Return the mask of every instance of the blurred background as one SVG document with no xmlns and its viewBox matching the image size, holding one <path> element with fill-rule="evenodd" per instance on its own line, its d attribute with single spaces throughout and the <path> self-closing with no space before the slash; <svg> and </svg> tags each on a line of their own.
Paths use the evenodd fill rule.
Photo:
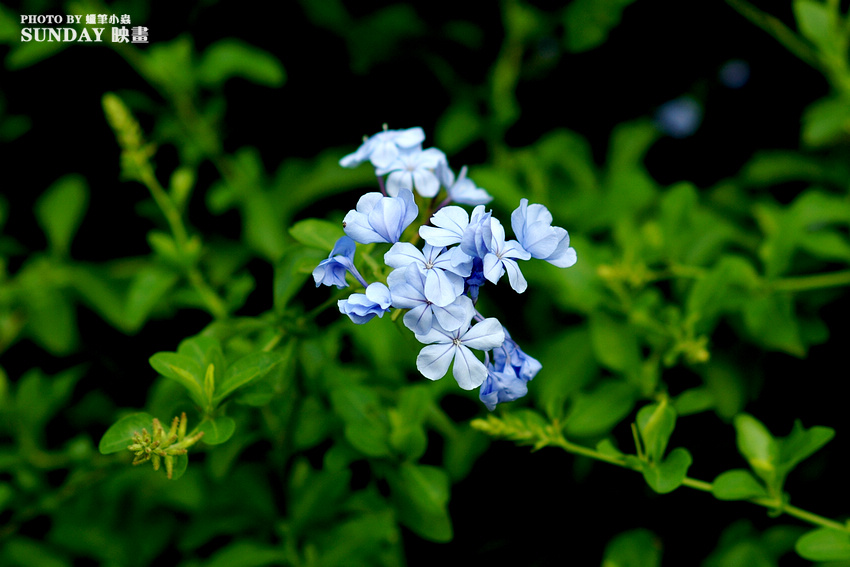
<svg viewBox="0 0 850 567">
<path fill-rule="evenodd" d="M 197 180 L 187 209 L 189 225 L 212 240 L 249 241 L 247 220 L 221 187 L 222 173 L 208 155 L 249 153 L 278 198 L 287 199 L 286 181 L 302 170 L 330 166 L 385 124 L 392 128 L 423 127 L 429 145 L 443 148 L 456 171 L 465 164 L 483 188 L 500 164 L 515 164 L 519 151 L 564 128 L 585 140 L 592 166 L 606 166 L 614 130 L 627 122 L 653 123 L 655 133 L 636 158 L 659 189 L 687 180 L 703 196 L 734 177 L 762 150 L 799 150 L 802 113 L 830 90 L 830 82 L 725 2 L 687 3 L 662 0 L 507 0 L 493 3 L 302 0 L 274 4 L 209 0 L 200 2 L 116 1 L 105 7 L 148 29 L 149 45 L 85 44 L 21 44 L 18 28 L 21 14 L 100 13 L 101 4 L 35 0 L 0 4 L 0 163 L 3 169 L 5 271 L 12 276 L 47 242 L 32 213 L 44 190 L 66 174 L 80 174 L 89 186 L 88 208 L 69 253 L 76 262 L 96 263 L 150 253 L 146 234 L 158 215 L 142 186 L 121 180 L 120 150 L 100 104 L 104 92 L 118 93 L 134 111 L 145 135 L 158 143 L 155 164 L 162 180 L 180 165 L 191 165 Z M 500 565 L 597 565 L 612 535 L 636 528 L 650 529 L 663 543 L 665 565 L 696 565 L 713 552 L 726 526 L 741 518 L 762 530 L 777 523 L 763 509 L 682 489 L 670 497 L 652 493 L 640 476 L 616 468 L 590 464 L 551 448 L 537 452 L 499 440 L 478 458 L 467 477 L 453 486 L 449 508 L 455 530 L 451 543 L 432 543 L 405 528 L 401 531 L 408 566 L 427 565 L 444 558 Z M 835 383 L 847 377 L 840 345 L 848 339 L 847 298 L 837 293 L 813 304 L 832 338 L 796 356 L 781 348 L 741 349 L 736 328 L 725 323 L 712 330 L 712 349 L 727 350 L 751 364 L 740 407 L 764 420 L 778 435 L 789 431 L 794 418 L 839 429 L 829 455 L 848 450 L 845 406 Z M 120 334 L 91 307 L 75 307 L 78 339 L 73 348 L 54 350 L 25 335 L 4 345 L 0 361 L 11 381 L 36 365 L 49 376 L 78 363 L 89 367 L 66 405 L 76 407 L 93 390 L 117 408 L 142 406 L 149 388 L 133 367 L 202 329 L 211 319 L 203 310 L 181 309 Z M 552 311 L 543 299 L 521 298 L 512 320 L 532 351 L 562 330 L 583 324 L 586 314 L 564 302 Z M 720 417 L 704 411 L 681 421 L 674 438 L 691 449 L 723 443 L 731 449 L 708 464 L 696 457 L 692 475 L 707 480 L 724 469 L 740 466 L 731 432 L 716 438 Z M 341 217 L 371 185 L 362 169 L 341 188 L 296 196 L 288 220 Z M 817 486 L 842 486 L 844 475 L 819 454 L 802 468 L 793 486 L 808 486 L 802 499 L 828 517 L 847 513 L 846 495 L 818 491 Z M 261 245 L 239 257 L 254 282 L 235 314 L 251 317 L 273 308 L 274 264 Z M 790 204 L 811 183 L 791 175 L 764 188 L 779 207 Z M 163 115 L 199 112 L 215 134 L 177 132 Z M 556 216 L 578 241 L 602 247 L 617 229 L 588 225 L 586 234 Z M 470 399 L 448 398 L 442 407 L 459 423 L 484 414 Z M 674 394 L 700 381 L 681 365 L 664 371 Z M 19 533 L 39 541 L 52 529 L 48 513 L 21 525 Z M 790 5 L 753 2 L 793 29 L 794 19 Z M 847 152 L 843 140 L 813 153 L 838 160 Z M 498 201 L 510 192 L 496 188 L 494 205 L 505 219 L 516 203 Z M 315 307 L 328 296 L 307 285 L 300 298 Z M 47 434 L 66 438 L 59 430 L 75 420 L 62 416 Z M 82 428 L 96 441 L 106 425 L 94 422 Z M 620 440 L 629 440 L 628 423 L 611 425 Z M 215 60 L 209 53 L 229 43 L 237 46 Z M 545 346 L 557 371 L 558 347 Z M 785 557 L 778 565 L 802 565 L 800 558 Z M 491 176 L 475 177 L 476 166 L 488 167 Z M 72 565 L 94 565 L 96 560 L 77 557 Z M 191 66 L 196 82 L 180 81 Z M 179 108 L 179 101 L 192 99 L 195 109 Z M 176 563 L 174 550 L 158 555 Z M 329 324 L 338 317 L 329 312 L 320 322 Z M 757 197 L 743 203 L 741 219 Z"/>
</svg>

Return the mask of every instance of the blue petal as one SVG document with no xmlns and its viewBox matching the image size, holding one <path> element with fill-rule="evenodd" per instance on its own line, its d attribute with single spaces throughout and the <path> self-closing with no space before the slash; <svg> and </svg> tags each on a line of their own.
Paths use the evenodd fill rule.
<svg viewBox="0 0 850 567">
<path fill-rule="evenodd" d="M 456 347 L 451 343 L 429 345 L 422 348 L 418 356 L 416 362 L 418 370 L 427 378 L 433 380 L 437 380 L 443 377 L 446 373 L 455 355 Z"/>
<path fill-rule="evenodd" d="M 405 268 L 412 263 L 416 263 L 424 268 L 425 261 L 425 257 L 422 252 L 412 244 L 407 242 L 396 242 L 384 256 L 384 262 L 389 266 L 395 268 Z"/>
<path fill-rule="evenodd" d="M 454 358 L 453 375 L 460 387 L 466 390 L 471 390 L 480 386 L 487 376 L 487 370 L 483 363 L 477 359 L 470 349 L 464 346 L 459 346 Z"/>
<path fill-rule="evenodd" d="M 424 289 L 426 299 L 437 306 L 444 307 L 454 302 L 456 298 L 463 293 L 463 279 L 457 275 L 448 273 L 438 268 L 426 269 L 426 277 Z"/>
<path fill-rule="evenodd" d="M 490 317 L 472 326 L 466 333 L 461 336 L 461 340 L 464 345 L 468 347 L 480 350 L 491 350 L 501 345 L 505 339 L 504 329 L 500 322 L 495 318 Z"/>
</svg>

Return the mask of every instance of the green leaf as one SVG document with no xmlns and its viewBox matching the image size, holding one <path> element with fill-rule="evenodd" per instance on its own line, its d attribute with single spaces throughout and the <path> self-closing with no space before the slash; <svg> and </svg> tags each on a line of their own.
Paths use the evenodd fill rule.
<svg viewBox="0 0 850 567">
<path fill-rule="evenodd" d="M 637 367 L 640 363 L 640 351 L 637 336 L 633 328 L 623 321 L 618 320 L 602 311 L 595 311 L 590 316 L 589 325 L 592 347 L 598 361 L 604 366 L 617 371 L 624 372 Z"/>
<path fill-rule="evenodd" d="M 155 230 L 150 230 L 147 235 L 147 240 L 151 248 L 161 259 L 170 264 L 177 266 L 182 266 L 184 262 L 183 256 L 178 250 L 175 242 L 172 236 L 164 232 Z"/>
<path fill-rule="evenodd" d="M 172 474 L 171 481 L 175 481 L 182 477 L 185 473 L 188 468 L 188 454 L 183 454 L 174 456 L 174 461 Z M 163 474 L 167 474 L 163 465 L 160 470 L 161 470 Z"/>
<path fill-rule="evenodd" d="M 235 421 L 230 416 L 220 416 L 216 418 L 206 418 L 199 424 L 198 429 L 204 432 L 203 442 L 209 445 L 215 445 L 223 443 L 230 439 L 235 431 L 236 425 Z"/>
<path fill-rule="evenodd" d="M 788 436 L 779 440 L 779 450 L 780 460 L 778 468 L 782 474 L 786 474 L 800 462 L 815 453 L 835 436 L 835 431 L 829 427 L 816 426 L 806 430 L 798 419 L 794 424 L 792 431 Z"/>
<path fill-rule="evenodd" d="M 800 556 L 813 561 L 837 561 L 850 559 L 850 534 L 829 528 L 819 528 L 805 534 L 796 541 L 795 549 Z"/>
<path fill-rule="evenodd" d="M 740 469 L 734 469 L 720 474 L 712 484 L 712 493 L 715 498 L 722 500 L 744 500 L 759 497 L 766 497 L 767 493 L 765 489 L 753 476 L 748 470 Z"/>
<path fill-rule="evenodd" d="M 202 567 L 260 567 L 284 565 L 288 564 L 286 552 L 278 546 L 246 540 L 236 540 L 217 552 L 202 564 Z"/>
<path fill-rule="evenodd" d="M 345 423 L 344 430 L 345 437 L 351 445 L 364 454 L 373 457 L 381 457 L 390 455 L 389 436 L 389 427 L 385 410 L 381 405 L 377 394 L 371 389 L 360 386 L 351 386 L 331 391 L 331 398 L 332 405 L 336 413 L 341 416 Z"/>
<path fill-rule="evenodd" d="M 403 463 L 396 472 L 388 477 L 393 499 L 400 521 L 423 538 L 438 542 L 449 542 L 453 536 L 453 531 L 447 508 L 449 496 L 449 479 L 444 470 L 432 466 Z"/>
<path fill-rule="evenodd" d="M 101 454 L 109 454 L 121 451 L 126 451 L 133 441 L 133 435 L 137 433 L 141 434 L 143 428 L 151 434 L 153 418 L 150 414 L 140 412 L 128 415 L 115 422 L 104 434 L 99 443 L 98 449 Z"/>
<path fill-rule="evenodd" d="M 638 412 L 636 421 L 644 447 L 647 458 L 652 462 L 659 462 L 663 459 L 669 439 L 675 427 L 676 413 L 665 398 L 661 403 L 653 404 L 644 407 Z"/>
<path fill-rule="evenodd" d="M 110 276 L 106 270 L 101 270 L 96 266 L 76 264 L 72 267 L 71 280 L 75 290 L 88 305 L 109 323 L 124 332 L 131 332 L 135 330 L 130 324 L 126 317 L 125 299 L 117 284 Z"/>
<path fill-rule="evenodd" d="M 850 132 L 850 106 L 845 98 L 838 96 L 828 96 L 814 102 L 806 109 L 802 117 L 802 140 L 805 145 L 814 148 L 832 145 L 837 142 L 847 137 Z"/>
<path fill-rule="evenodd" d="M 0 564 L 18 567 L 68 567 L 72 564 L 71 560 L 60 556 L 55 552 L 42 540 L 38 541 L 18 536 L 11 536 L 0 549 Z"/>
<path fill-rule="evenodd" d="M 676 411 L 677 415 L 691 415 L 712 409 L 715 406 L 716 402 L 712 393 L 707 387 L 695 387 L 682 392 L 672 400 L 673 406 Z"/>
<path fill-rule="evenodd" d="M 268 52 L 233 38 L 227 38 L 218 41 L 211 45 L 203 54 L 198 70 L 198 78 L 201 83 L 207 85 L 219 85 L 231 77 L 242 77 L 257 84 L 273 87 L 279 87 L 285 82 L 286 76 L 284 69 L 280 61 Z"/>
<path fill-rule="evenodd" d="M 729 311 L 738 309 L 741 304 L 745 303 L 750 295 L 751 290 L 755 289 L 759 282 L 759 276 L 752 264 L 746 259 L 736 256 L 727 255 L 722 257 L 704 276 L 696 281 L 691 289 L 686 302 L 688 317 L 698 317 L 699 323 L 697 330 L 701 332 L 710 332 L 713 328 L 719 315 Z"/>
<path fill-rule="evenodd" d="M 51 185 L 35 204 L 35 212 L 39 223 L 46 235 L 52 251 L 61 256 L 67 256 L 73 237 L 77 230 L 84 214 L 88 198 L 88 188 L 85 179 L 78 175 L 66 175 Z"/>
<path fill-rule="evenodd" d="M 233 362 L 227 369 L 223 377 L 216 380 L 215 397 L 214 401 L 216 405 L 231 393 L 240 388 L 248 385 L 261 379 L 277 365 L 283 361 L 285 356 L 283 351 L 278 350 L 271 352 L 263 352 L 253 353 L 242 357 Z M 288 349 L 285 353 L 292 353 Z"/>
<path fill-rule="evenodd" d="M 21 35 L 20 36 L 21 25 L 16 13 L 4 6 L 0 5 L 0 42 L 5 43 L 9 43 L 13 41 L 20 41 Z"/>
<path fill-rule="evenodd" d="M 738 450 L 748 461 L 755 472 L 770 485 L 775 480 L 776 466 L 779 455 L 779 447 L 776 441 L 764 425 L 753 417 L 743 413 L 736 416 L 733 422 L 737 434 L 736 439 Z"/>
<path fill-rule="evenodd" d="M 173 352 L 160 352 L 150 357 L 149 362 L 154 369 L 162 375 L 178 382 L 186 388 L 195 403 L 202 407 L 207 405 L 203 392 L 203 379 L 206 371 L 197 361 L 187 356 Z"/>
<path fill-rule="evenodd" d="M 351 469 L 329 470 L 321 470 L 317 471 L 311 468 L 305 460 L 300 460 L 295 464 L 290 478 L 289 497 L 290 515 L 295 526 L 301 531 L 308 526 L 318 524 L 331 518 L 337 513 L 340 505 L 348 494 L 351 477 Z"/>
<path fill-rule="evenodd" d="M 590 50 L 605 42 L 611 30 L 619 24 L 623 9 L 635 0 L 576 0 L 569 4 L 564 12 L 565 38 L 566 49 L 574 53 Z"/>
<path fill-rule="evenodd" d="M 822 2 L 810 0 L 794 0 L 793 7 L 795 18 L 801 34 L 818 47 L 821 52 L 826 55 L 841 54 L 846 48 L 846 40 L 839 31 L 839 14 L 829 5 Z"/>
<path fill-rule="evenodd" d="M 222 350 L 221 343 L 217 338 L 207 335 L 197 335 L 183 340 L 178 346 L 177 353 L 190 358 L 197 362 L 204 371 L 204 374 L 211 363 L 214 366 L 216 379 L 219 379 L 226 369 L 226 363 Z"/>
<path fill-rule="evenodd" d="M 692 462 L 692 458 L 689 452 L 683 448 L 679 447 L 672 450 L 668 456 L 663 462 L 650 464 L 644 467 L 642 471 L 646 481 L 654 491 L 662 494 L 671 492 L 680 486 L 687 474 L 687 471 Z"/>
<path fill-rule="evenodd" d="M 290 235 L 302 244 L 328 252 L 332 250 L 337 240 L 345 234 L 341 225 L 324 220 L 310 218 L 298 222 L 289 229 Z"/>
<path fill-rule="evenodd" d="M 589 334 L 585 326 L 568 329 L 555 337 L 536 354 L 545 368 L 559 367 L 570 370 L 549 373 L 546 380 L 536 384 L 529 392 L 535 399 L 538 407 L 542 407 L 549 418 L 563 420 L 567 400 L 583 387 L 591 382 L 599 374 L 599 368 L 594 357 Z"/>
<path fill-rule="evenodd" d="M 293 428 L 293 442 L 295 449 L 300 450 L 308 449 L 318 444 L 326 438 L 331 427 L 331 419 L 329 411 L 318 397 L 310 395 L 303 398 L 297 411 L 295 424 Z"/>
<path fill-rule="evenodd" d="M 312 272 L 321 260 L 325 259 L 327 255 L 314 248 L 302 245 L 296 245 L 287 249 L 275 267 L 274 278 L 274 304 L 276 310 L 283 310 L 310 277 Z"/>
<path fill-rule="evenodd" d="M 640 528 L 618 534 L 606 546 L 602 563 L 602 567 L 661 567 L 661 547 L 659 539 L 654 533 L 646 529 Z"/>
<path fill-rule="evenodd" d="M 140 327 L 154 309 L 179 280 L 180 275 L 174 271 L 160 266 L 152 265 L 139 270 L 133 280 L 129 289 L 125 307 L 125 315 L 127 322 L 131 328 L 136 329 Z"/>
<path fill-rule="evenodd" d="M 262 192 L 254 192 L 244 199 L 242 206 L 244 240 L 268 259 L 274 261 L 279 260 L 288 247 L 282 225 L 282 221 L 278 209 L 272 201 L 272 197 L 268 193 Z"/>
<path fill-rule="evenodd" d="M 461 100 L 450 105 L 441 116 L 436 125 L 434 134 L 435 144 L 448 154 L 453 154 L 465 148 L 482 136 L 482 122 L 474 102 Z"/>
<path fill-rule="evenodd" d="M 635 387 L 631 384 L 618 380 L 603 380 L 595 390 L 577 395 L 565 421 L 565 431 L 568 436 L 583 437 L 588 437 L 606 433 L 630 413 L 633 407 L 638 394 Z"/>
<path fill-rule="evenodd" d="M 391 409 L 389 413 L 391 427 L 390 434 L 390 443 L 396 451 L 412 461 L 418 460 L 424 453 L 427 446 L 427 437 L 423 424 L 425 418 L 432 408 L 432 399 L 429 389 L 421 386 L 413 386 L 402 390 L 399 399 L 397 408 Z"/>
<path fill-rule="evenodd" d="M 12 70 L 19 70 L 35 64 L 58 53 L 70 45 L 70 42 L 39 42 L 31 41 L 13 44 L 12 48 L 5 60 L 7 69 Z"/>
<path fill-rule="evenodd" d="M 65 405 L 72 394 L 75 385 L 82 375 L 82 367 L 74 367 L 52 376 L 46 376 L 37 368 L 27 371 L 18 381 L 15 393 L 15 405 L 18 417 L 22 426 L 26 427 L 31 435 L 36 435 L 49 420 Z"/>
<path fill-rule="evenodd" d="M 798 320 L 794 311 L 794 298 L 790 294 L 771 293 L 750 298 L 743 306 L 744 321 L 753 339 L 766 347 L 783 351 L 798 357 L 804 357 L 806 353 L 806 346 L 803 342 Z"/>
</svg>

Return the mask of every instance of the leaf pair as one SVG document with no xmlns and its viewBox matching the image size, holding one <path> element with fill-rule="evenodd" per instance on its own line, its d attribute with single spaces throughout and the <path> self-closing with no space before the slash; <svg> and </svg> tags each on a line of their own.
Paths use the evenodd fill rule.
<svg viewBox="0 0 850 567">
<path fill-rule="evenodd" d="M 208 414 L 212 413 L 230 394 L 261 379 L 278 364 L 283 360 L 282 352 L 257 352 L 243 356 L 228 364 L 223 354 L 219 341 L 209 336 L 197 336 L 184 340 L 179 346 L 177 352 L 161 352 L 152 356 L 149 361 L 152 367 L 162 375 L 176 381 L 185 387 L 193 401 Z"/>
</svg>

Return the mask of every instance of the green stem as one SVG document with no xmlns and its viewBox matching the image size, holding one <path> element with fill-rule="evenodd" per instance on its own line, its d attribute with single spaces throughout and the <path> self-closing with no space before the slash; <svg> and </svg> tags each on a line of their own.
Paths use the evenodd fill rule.
<svg viewBox="0 0 850 567">
<path fill-rule="evenodd" d="M 850 528 L 844 524 L 824 517 L 788 504 L 783 504 L 779 500 L 771 498 L 750 498 L 748 502 L 771 509 L 778 509 L 784 513 L 814 525 L 850 533 Z M 547 440 L 549 445 L 557 446 L 571 453 L 587 457 L 632 470 L 637 470 L 626 462 L 622 457 L 615 455 L 607 455 L 586 447 L 569 442 L 561 435 L 556 435 Z M 681 485 L 697 490 L 711 493 L 713 487 L 712 483 L 688 477 L 684 477 Z"/>
<path fill-rule="evenodd" d="M 793 292 L 813 290 L 833 287 L 837 287 L 850 285 L 850 270 L 843 271 L 786 278 L 779 279 L 769 284 L 770 288 L 775 291 Z"/>
<path fill-rule="evenodd" d="M 147 160 L 141 158 L 137 160 L 137 164 L 141 181 L 148 189 L 164 216 L 175 239 L 178 249 L 183 251 L 188 240 L 188 236 L 180 214 L 173 202 L 159 182 L 153 172 L 152 168 Z"/>
<path fill-rule="evenodd" d="M 729 5 L 754 24 L 773 37 L 793 54 L 803 61 L 816 69 L 823 70 L 823 67 L 816 51 L 807 43 L 801 39 L 778 19 L 759 10 L 744 0 L 726 0 Z"/>
</svg>

